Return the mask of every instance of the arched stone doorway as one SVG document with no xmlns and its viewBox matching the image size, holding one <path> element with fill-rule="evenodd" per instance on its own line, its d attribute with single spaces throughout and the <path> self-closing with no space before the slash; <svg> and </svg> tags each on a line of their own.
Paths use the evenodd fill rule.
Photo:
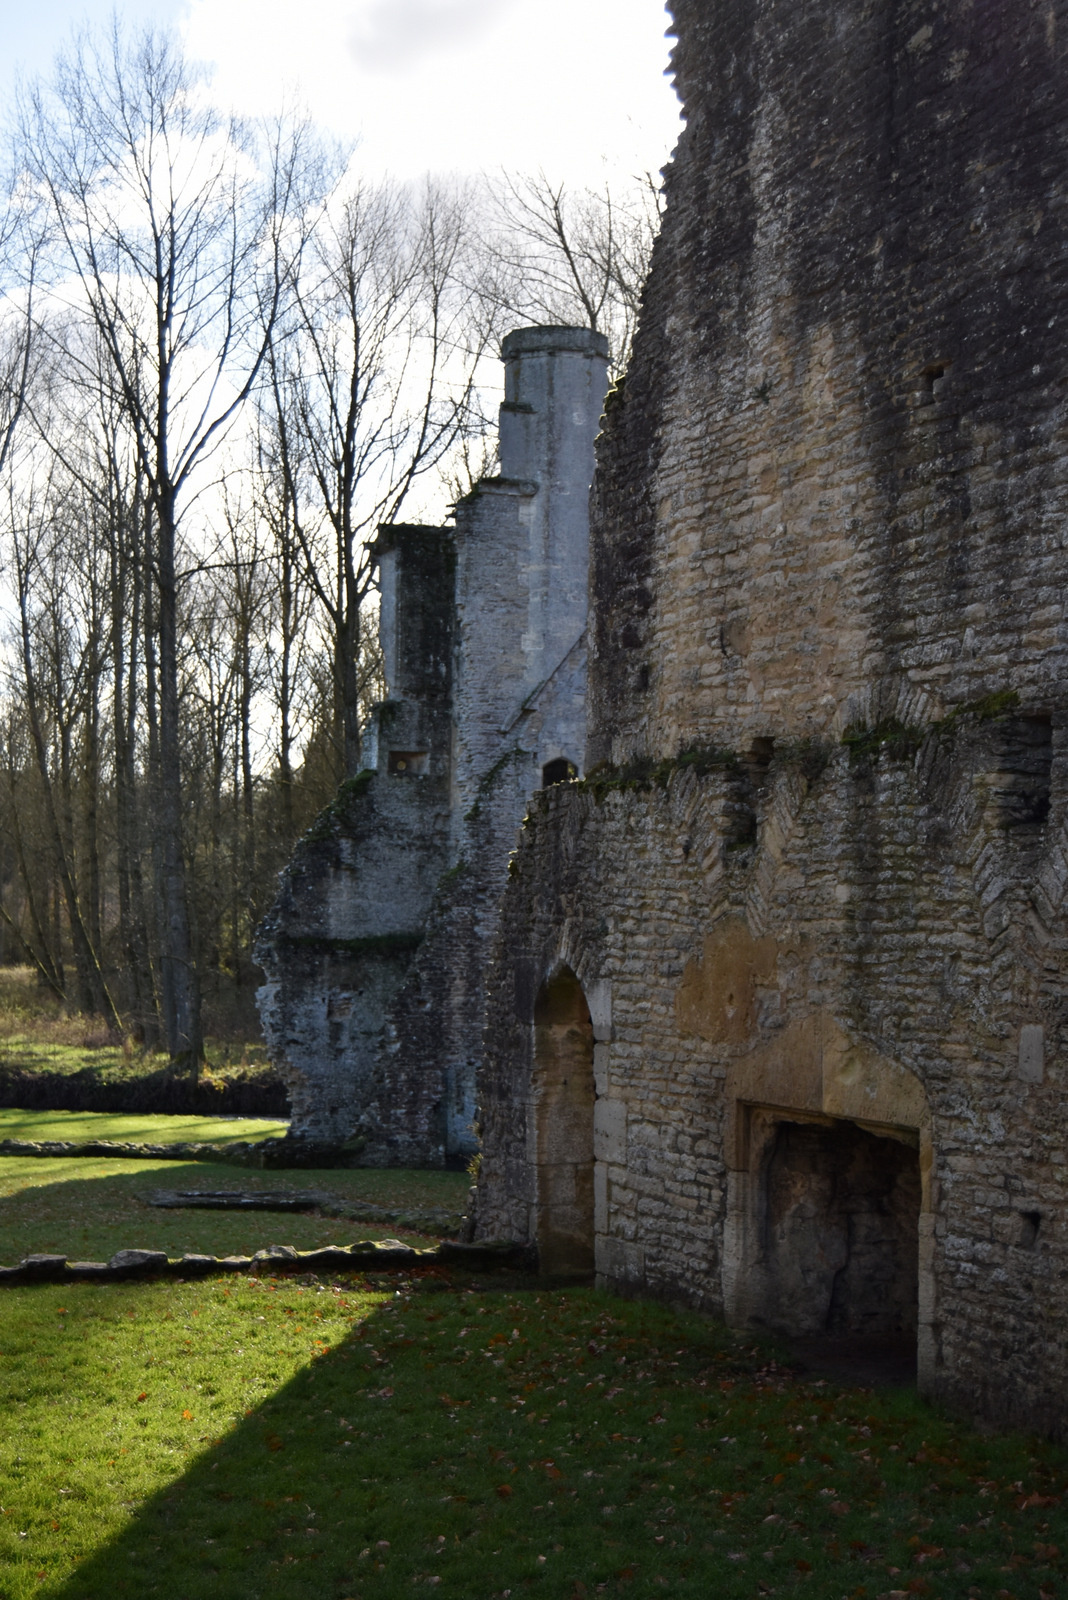
<svg viewBox="0 0 1068 1600">
<path fill-rule="evenodd" d="M 579 981 L 571 969 L 564 967 L 543 985 L 535 1001 L 533 1111 L 536 1142 L 537 1236 L 540 1270 L 546 1274 L 586 1275 L 594 1270 L 594 1037 L 589 1007 Z"/>
</svg>

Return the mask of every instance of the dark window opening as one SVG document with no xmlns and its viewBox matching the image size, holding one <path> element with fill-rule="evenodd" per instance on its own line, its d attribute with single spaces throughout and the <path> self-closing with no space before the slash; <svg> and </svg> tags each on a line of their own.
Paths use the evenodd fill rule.
<svg viewBox="0 0 1068 1600">
<path fill-rule="evenodd" d="M 1020 1214 L 1020 1230 L 1018 1244 L 1023 1250 L 1031 1250 L 1035 1248 L 1040 1231 L 1042 1218 L 1040 1212 L 1034 1211 L 1025 1211 Z"/>
<path fill-rule="evenodd" d="M 745 760 L 745 765 L 751 781 L 755 787 L 762 787 L 766 779 L 774 754 L 775 742 L 773 737 L 755 737 Z"/>
<path fill-rule="evenodd" d="M 542 787 L 546 788 L 571 781 L 577 777 L 577 768 L 571 761 L 561 756 L 545 764 L 542 769 Z"/>
<path fill-rule="evenodd" d="M 413 776 L 426 774 L 428 765 L 428 751 L 395 751 L 391 750 L 388 754 L 387 767 L 389 775 Z"/>
<path fill-rule="evenodd" d="M 923 388 L 929 393 L 934 393 L 935 385 L 946 376 L 949 367 L 944 363 L 934 363 L 926 368 L 922 375 Z"/>
<path fill-rule="evenodd" d="M 998 769 L 994 775 L 993 785 L 1002 825 L 1011 830 L 1034 828 L 1044 823 L 1049 815 L 1052 756 L 1052 724 L 1049 714 L 1037 712 L 1008 718 L 999 727 Z"/>
</svg>

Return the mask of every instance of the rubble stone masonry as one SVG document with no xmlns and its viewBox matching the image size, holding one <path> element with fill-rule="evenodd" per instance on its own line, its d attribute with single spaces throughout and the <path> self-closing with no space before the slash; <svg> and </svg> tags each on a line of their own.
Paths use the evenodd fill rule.
<svg viewBox="0 0 1068 1600">
<path fill-rule="evenodd" d="M 484 1149 L 476 1235 L 552 1242 L 554 1270 L 584 1204 L 585 1165 L 561 1077 L 588 1070 L 594 1087 L 589 1232 L 601 1280 L 786 1331 L 916 1338 L 921 1386 L 975 1413 L 1068 1436 L 1068 861 L 1065 543 L 1068 533 L 1067 3 L 1023 0 L 676 0 L 675 74 L 686 114 L 632 366 L 610 399 L 593 491 L 587 777 L 536 798 L 512 863 L 492 977 L 480 1095 Z"/>
</svg>

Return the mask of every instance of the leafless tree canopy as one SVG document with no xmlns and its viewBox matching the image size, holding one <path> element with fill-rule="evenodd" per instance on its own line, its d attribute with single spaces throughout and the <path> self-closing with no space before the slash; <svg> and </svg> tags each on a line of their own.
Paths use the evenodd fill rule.
<svg viewBox="0 0 1068 1600">
<path fill-rule="evenodd" d="M 648 173 L 623 189 L 608 185 L 573 189 L 544 175 L 504 174 L 486 184 L 485 203 L 489 224 L 484 265 L 484 294 L 504 311 L 505 320 L 584 325 L 604 333 L 609 341 L 613 373 L 619 377 L 628 361 L 653 244 L 660 222 L 660 190 Z"/>
<path fill-rule="evenodd" d="M 570 193 L 542 178 L 414 186 L 360 180 L 352 161 L 297 118 L 254 127 L 220 113 L 170 37 L 151 32 L 130 39 L 117 26 L 105 37 L 86 35 L 21 99 L 0 233 L 0 559 L 5 600 L 0 711 L 0 959 L 28 960 L 58 995 L 168 1051 L 175 1066 L 196 1073 L 203 1056 L 203 1002 L 253 990 L 249 941 L 294 839 L 360 761 L 360 725 L 381 684 L 367 546 L 377 527 L 404 515 L 425 482 L 467 489 L 491 459 L 483 390 L 501 332 L 518 321 L 579 321 L 607 332 L 620 365 L 632 335 L 657 207 L 653 191 Z"/>
</svg>

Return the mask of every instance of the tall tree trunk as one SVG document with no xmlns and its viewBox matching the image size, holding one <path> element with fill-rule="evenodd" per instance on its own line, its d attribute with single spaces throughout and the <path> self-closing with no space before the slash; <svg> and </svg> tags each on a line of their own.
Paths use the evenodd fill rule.
<svg viewBox="0 0 1068 1600">
<path fill-rule="evenodd" d="M 121 941 L 128 972 L 132 1008 L 145 1049 L 154 1050 L 159 1041 L 159 1005 L 151 959 L 145 913 L 136 754 L 138 653 L 142 613 L 143 566 L 138 558 L 128 561 L 122 549 L 113 550 L 113 708 L 117 879 Z M 130 611 L 127 648 L 126 609 Z"/>
<path fill-rule="evenodd" d="M 40 977 L 63 1001 L 67 999 L 59 947 L 53 952 L 45 925 L 39 912 L 26 854 L 20 820 L 20 805 L 17 793 L 14 765 L 8 767 L 7 777 L 11 803 L 11 826 L 17 864 L 36 946 L 32 945 L 20 934 L 20 940 L 29 953 Z M 46 915 L 49 895 L 46 887 Z"/>
<path fill-rule="evenodd" d="M 31 650 L 25 590 L 20 595 L 22 646 L 27 713 L 38 770 L 44 793 L 44 811 L 46 828 L 54 856 L 59 888 L 63 895 L 76 967 L 85 986 L 88 1009 L 102 1016 L 115 1032 L 121 1031 L 121 1022 L 107 986 L 97 953 L 92 944 L 82 913 L 71 863 L 65 847 L 63 830 L 48 762 L 47 750 L 40 718 Z"/>
<path fill-rule="evenodd" d="M 85 791 L 84 823 L 86 844 L 87 916 L 90 939 L 97 952 L 103 955 L 101 868 L 99 836 L 100 742 L 99 716 L 100 670 L 99 653 L 94 643 L 91 656 L 88 689 L 89 700 L 86 721 L 84 777 Z"/>
<path fill-rule="evenodd" d="M 356 575 L 351 548 L 342 552 L 342 591 L 335 646 L 335 671 L 340 691 L 340 710 L 343 774 L 346 778 L 354 776 L 360 769 L 361 743 L 360 737 L 359 674 L 360 608 L 359 584 Z"/>
<path fill-rule="evenodd" d="M 159 788 L 156 826 L 159 840 L 162 903 L 161 974 L 164 1033 L 173 1068 L 188 1071 L 196 1083 L 203 1056 L 200 983 L 194 954 L 185 857 L 178 670 L 178 603 L 175 552 L 174 492 L 166 482 L 157 490 L 157 616 L 159 703 Z"/>
</svg>

